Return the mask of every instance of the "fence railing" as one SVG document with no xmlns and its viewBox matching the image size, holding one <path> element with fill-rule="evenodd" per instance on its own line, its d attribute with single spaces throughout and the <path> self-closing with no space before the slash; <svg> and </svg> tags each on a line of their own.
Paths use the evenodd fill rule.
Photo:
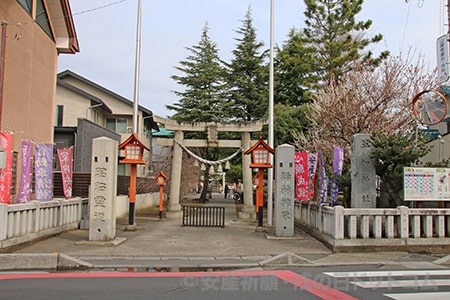
<svg viewBox="0 0 450 300">
<path fill-rule="evenodd" d="M 404 206 L 388 209 L 353 209 L 340 206 L 330 207 L 307 201 L 295 202 L 295 224 L 318 237 L 332 246 L 368 246 L 372 245 L 385 246 L 430 245 L 430 243 L 446 245 L 450 246 L 450 209 L 427 209 L 409 208 Z"/>
<path fill-rule="evenodd" d="M 88 203 L 87 199 L 76 198 L 69 200 L 54 200 L 46 202 L 31 201 L 30 203 L 22 204 L 0 204 L 0 249 L 9 247 L 59 233 L 64 231 L 78 228 L 80 221 L 86 216 Z"/>
<path fill-rule="evenodd" d="M 225 207 L 213 206 L 182 206 L 182 226 L 188 226 L 211 227 L 225 227 Z"/>
</svg>

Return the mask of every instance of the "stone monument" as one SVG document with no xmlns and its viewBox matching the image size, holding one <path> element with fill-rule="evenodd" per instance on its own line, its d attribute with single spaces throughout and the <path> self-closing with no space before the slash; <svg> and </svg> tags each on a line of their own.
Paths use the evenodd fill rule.
<svg viewBox="0 0 450 300">
<path fill-rule="evenodd" d="M 373 159 L 369 158 L 369 155 L 371 151 L 371 147 L 365 144 L 365 141 L 369 140 L 371 136 L 370 134 L 357 134 L 353 136 L 351 160 L 351 208 L 376 208 L 376 173 Z"/>
<path fill-rule="evenodd" d="M 294 164 L 295 149 L 294 146 L 284 144 L 276 147 L 275 158 L 275 178 L 276 182 L 275 197 L 275 235 L 281 237 L 294 237 L 294 203 L 295 197 Z"/>
<path fill-rule="evenodd" d="M 118 142 L 105 137 L 103 137 L 93 139 L 92 152 L 91 181 L 89 205 L 90 218 L 89 227 L 89 241 L 109 241 L 114 239 L 116 235 L 116 199 L 118 152 Z"/>
</svg>

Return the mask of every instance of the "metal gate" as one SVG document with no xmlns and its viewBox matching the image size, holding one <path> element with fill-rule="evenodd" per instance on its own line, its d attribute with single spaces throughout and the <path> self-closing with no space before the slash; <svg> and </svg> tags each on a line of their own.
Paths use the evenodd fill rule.
<svg viewBox="0 0 450 300">
<path fill-rule="evenodd" d="M 182 206 L 182 226 L 187 226 L 210 227 L 225 227 L 225 207 L 213 206 Z"/>
</svg>

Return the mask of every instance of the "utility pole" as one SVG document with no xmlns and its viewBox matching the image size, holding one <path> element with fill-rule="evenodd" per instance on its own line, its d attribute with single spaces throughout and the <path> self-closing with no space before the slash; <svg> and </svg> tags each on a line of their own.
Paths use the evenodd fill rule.
<svg viewBox="0 0 450 300">
<path fill-rule="evenodd" d="M 270 0 L 270 53 L 269 76 L 269 115 L 268 144 L 273 150 L 274 146 L 274 118 L 273 114 L 274 106 L 274 0 Z M 267 201 L 268 215 L 267 222 L 268 220 L 268 226 L 272 226 L 273 206 L 273 169 L 269 167 L 268 172 L 268 197 Z M 273 158 L 274 157 L 270 156 L 270 162 L 273 166 Z"/>
<path fill-rule="evenodd" d="M 5 71 L 6 49 L 7 28 L 7 24 L 8 25 L 6 21 L 2 21 L 1 23 L 0 52 L 0 131 L 1 133 L 2 117 L 2 108 L 4 92 L 4 77 Z"/>
<path fill-rule="evenodd" d="M 447 40 L 450 41 L 450 0 L 447 0 L 447 24 L 448 28 L 447 35 Z"/>
<path fill-rule="evenodd" d="M 137 22 L 136 43 L 135 69 L 134 91 L 133 106 L 133 132 L 137 134 L 138 128 L 138 115 L 139 93 L 139 85 L 140 65 L 140 61 L 141 39 L 141 29 L 142 7 L 142 0 L 138 0 Z"/>
</svg>

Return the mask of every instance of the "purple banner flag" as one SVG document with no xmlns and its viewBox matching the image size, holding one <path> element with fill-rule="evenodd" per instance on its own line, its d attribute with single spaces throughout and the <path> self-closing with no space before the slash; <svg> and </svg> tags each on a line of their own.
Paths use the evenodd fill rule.
<svg viewBox="0 0 450 300">
<path fill-rule="evenodd" d="M 31 161 L 32 147 L 33 145 L 31 141 L 24 140 L 22 143 L 22 165 L 20 182 L 17 203 L 26 203 L 30 201 L 31 184 L 30 180 L 31 176 Z"/>
<path fill-rule="evenodd" d="M 319 154 L 320 166 L 320 203 L 326 203 L 327 189 L 326 174 L 324 161 L 322 152 Z"/>
<path fill-rule="evenodd" d="M 52 200 L 52 186 L 53 164 L 53 144 L 35 144 L 35 151 L 34 155 L 35 159 L 35 196 L 36 200 L 41 201 L 48 201 Z"/>
<path fill-rule="evenodd" d="M 312 199 L 315 195 L 315 191 L 316 173 L 317 166 L 318 154 L 316 153 L 308 153 L 308 171 L 309 193 L 308 197 Z"/>
<path fill-rule="evenodd" d="M 334 153 L 333 168 L 333 172 L 337 175 L 341 175 L 343 170 L 344 154 L 344 149 L 340 147 L 336 146 L 334 146 Z M 333 206 L 337 204 L 338 200 L 338 193 L 339 189 L 335 177 L 332 184 L 331 203 L 332 207 Z"/>
</svg>

